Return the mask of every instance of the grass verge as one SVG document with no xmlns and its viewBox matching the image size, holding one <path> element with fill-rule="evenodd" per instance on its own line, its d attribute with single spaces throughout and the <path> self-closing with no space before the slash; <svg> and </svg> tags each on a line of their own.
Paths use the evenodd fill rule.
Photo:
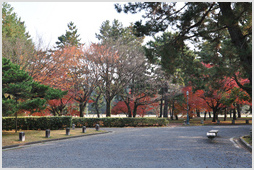
<svg viewBox="0 0 254 170">
<path fill-rule="evenodd" d="M 101 130 L 97 131 L 94 129 L 86 129 L 86 133 L 82 133 L 82 128 L 76 128 L 73 130 L 72 128 L 70 131 L 70 136 L 67 136 L 66 134 L 66 130 L 50 130 L 50 137 L 48 138 L 45 137 L 45 130 L 22 130 L 23 133 L 24 131 L 25 133 L 25 141 L 19 141 L 19 132 L 21 132 L 21 131 L 18 131 L 16 134 L 14 130 L 12 131 L 2 131 L 2 146 L 7 146 L 11 145 L 22 144 L 32 142 L 41 141 L 45 140 L 62 138 L 74 136 L 78 136 L 82 135 L 98 133 L 104 132 L 106 131 Z"/>
<path fill-rule="evenodd" d="M 252 138 L 251 140 L 250 136 L 244 136 L 242 139 L 247 143 L 252 146 Z"/>
</svg>

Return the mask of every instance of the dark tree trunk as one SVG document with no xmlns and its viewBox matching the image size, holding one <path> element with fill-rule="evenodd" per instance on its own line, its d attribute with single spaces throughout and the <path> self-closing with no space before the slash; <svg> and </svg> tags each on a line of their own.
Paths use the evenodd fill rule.
<svg viewBox="0 0 254 170">
<path fill-rule="evenodd" d="M 178 119 L 178 117 L 176 113 L 175 117 L 177 121 Z"/>
<path fill-rule="evenodd" d="M 100 118 L 99 107 L 98 103 L 99 101 L 100 95 L 101 97 L 101 93 L 99 93 L 98 97 L 97 95 L 94 105 L 95 103 L 95 108 L 97 115 L 98 118 Z"/>
<path fill-rule="evenodd" d="M 200 117 L 200 113 L 199 109 L 196 109 L 197 115 L 197 117 Z"/>
<path fill-rule="evenodd" d="M 164 118 L 168 118 L 168 104 L 167 97 L 165 97 L 164 107 L 164 111 L 163 116 Z"/>
<path fill-rule="evenodd" d="M 111 110 L 110 112 L 111 106 L 111 100 L 109 99 L 107 100 L 106 101 L 106 117 L 110 117 L 111 116 L 111 112 L 110 114 Z"/>
<path fill-rule="evenodd" d="M 213 117 L 212 122 L 216 122 L 217 118 L 216 120 L 217 116 L 217 109 L 215 108 L 213 108 Z"/>
<path fill-rule="evenodd" d="M 100 119 L 100 115 L 99 110 L 97 104 L 95 107 L 98 119 L 99 117 Z"/>
<path fill-rule="evenodd" d="M 206 116 L 207 112 L 205 110 L 204 115 L 204 120 L 206 120 Z"/>
<path fill-rule="evenodd" d="M 227 117 L 227 108 L 225 108 L 224 115 L 224 121 L 226 121 Z"/>
<path fill-rule="evenodd" d="M 173 119 L 173 112 L 174 111 L 170 110 L 170 117 L 172 121 Z"/>
<path fill-rule="evenodd" d="M 17 133 L 17 125 L 18 127 L 17 122 L 17 111 L 15 114 L 15 133 Z"/>
<path fill-rule="evenodd" d="M 163 103 L 163 99 L 161 99 L 160 110 L 160 116 L 159 116 L 161 119 L 162 115 Z"/>
<path fill-rule="evenodd" d="M 84 113 L 83 115 L 85 107 L 84 103 L 80 103 L 79 105 L 80 109 L 80 117 L 84 117 Z"/>
<path fill-rule="evenodd" d="M 241 118 L 241 111 L 240 104 L 237 104 L 237 108 L 238 118 Z"/>
<path fill-rule="evenodd" d="M 96 113 L 98 118 L 100 118 L 99 107 L 98 106 L 98 102 L 96 98 L 95 107 Z"/>
<path fill-rule="evenodd" d="M 133 115 L 134 119 L 136 117 L 138 105 L 137 105 L 135 101 L 134 104 Z"/>
<path fill-rule="evenodd" d="M 209 116 L 210 119 L 211 117 L 211 112 L 208 112 Z"/>
<path fill-rule="evenodd" d="M 172 114 L 171 112 L 172 116 L 172 120 L 173 120 L 174 112 L 174 101 L 173 99 L 172 108 Z M 177 120 L 177 119 L 176 118 L 176 120 Z"/>
<path fill-rule="evenodd" d="M 128 117 L 132 117 L 131 111 L 131 107 L 130 109 L 129 103 L 127 106 L 128 110 Z"/>
<path fill-rule="evenodd" d="M 126 102 L 124 99 L 124 103 L 126 104 L 128 111 L 128 112 L 126 116 L 128 117 L 132 117 L 131 111 L 129 98 L 128 97 Z"/>
<path fill-rule="evenodd" d="M 233 120 L 236 120 L 236 111 L 237 110 L 233 109 Z"/>
</svg>

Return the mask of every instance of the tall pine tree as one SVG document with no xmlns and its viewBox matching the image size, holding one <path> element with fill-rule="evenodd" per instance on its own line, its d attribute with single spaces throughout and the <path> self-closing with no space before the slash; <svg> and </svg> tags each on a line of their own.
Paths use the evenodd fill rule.
<svg viewBox="0 0 254 170">
<path fill-rule="evenodd" d="M 65 34 L 60 36 L 59 38 L 58 36 L 58 41 L 56 42 L 57 48 L 64 48 L 66 46 L 75 46 L 80 47 L 78 46 L 82 45 L 80 42 L 79 36 L 81 35 L 77 34 L 78 29 L 76 27 L 73 22 L 71 22 L 67 24 L 68 28 L 68 29 Z"/>
<path fill-rule="evenodd" d="M 17 15 L 14 11 L 13 7 L 9 4 L 5 2 L 3 2 L 2 7 L 2 56 L 6 58 L 11 60 L 11 62 L 12 62 L 19 65 L 23 68 L 26 69 L 26 68 L 29 64 L 29 60 L 33 57 L 34 49 L 34 45 L 31 39 L 29 34 L 26 30 L 25 23 L 21 21 L 21 18 L 17 16 Z"/>
<path fill-rule="evenodd" d="M 53 89 L 48 86 L 37 83 L 39 82 L 34 81 L 32 77 L 28 73 L 21 69 L 19 65 L 13 63 L 9 60 L 5 58 L 2 58 L 2 110 L 3 116 L 11 116 L 15 115 L 16 119 L 16 133 L 17 131 L 17 112 L 21 110 L 27 110 L 31 112 L 31 113 L 41 111 L 39 110 L 45 109 L 45 104 L 47 100 L 56 99 L 60 98 L 68 92 L 58 89 Z"/>
</svg>

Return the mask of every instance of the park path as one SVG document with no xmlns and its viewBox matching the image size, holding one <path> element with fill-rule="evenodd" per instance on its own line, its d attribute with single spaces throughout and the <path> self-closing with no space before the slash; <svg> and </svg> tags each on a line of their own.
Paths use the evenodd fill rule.
<svg viewBox="0 0 254 170">
<path fill-rule="evenodd" d="M 101 128 L 107 130 L 112 131 L 112 133 L 84 137 L 33 145 L 17 149 L 8 149 L 2 151 L 2 167 L 5 168 L 207 168 L 252 168 L 252 154 L 245 149 L 233 143 L 232 139 L 249 133 L 250 125 L 239 125 L 237 126 L 193 126 L 171 127 L 128 128 Z M 206 132 L 212 129 L 219 129 L 218 137 L 212 141 L 206 137 Z"/>
</svg>

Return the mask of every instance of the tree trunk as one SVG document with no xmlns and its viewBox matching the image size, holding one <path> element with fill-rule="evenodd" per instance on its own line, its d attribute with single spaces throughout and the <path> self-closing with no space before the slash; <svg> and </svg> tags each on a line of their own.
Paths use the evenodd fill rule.
<svg viewBox="0 0 254 170">
<path fill-rule="evenodd" d="M 134 104 L 133 115 L 134 119 L 136 117 L 138 105 L 137 105 L 135 101 Z"/>
<path fill-rule="evenodd" d="M 176 113 L 175 117 L 177 121 L 178 119 L 178 117 Z"/>
<path fill-rule="evenodd" d="M 170 112 L 170 119 L 173 120 L 173 113 L 171 109 Z"/>
<path fill-rule="evenodd" d="M 206 116 L 207 112 L 205 110 L 204 115 L 204 120 L 206 120 Z"/>
<path fill-rule="evenodd" d="M 129 99 L 130 98 L 127 98 L 128 102 L 124 101 L 125 105 L 126 104 L 128 111 L 127 115 L 129 116 L 127 117 L 132 117 L 130 105 L 128 104 L 130 104 Z"/>
<path fill-rule="evenodd" d="M 196 109 L 197 115 L 197 117 L 200 117 L 200 113 L 199 109 Z"/>
<path fill-rule="evenodd" d="M 131 107 L 130 109 L 129 103 L 127 106 L 128 110 L 128 117 L 132 117 L 131 111 Z"/>
<path fill-rule="evenodd" d="M 209 116 L 210 119 L 211 117 L 211 112 L 208 112 Z"/>
<path fill-rule="evenodd" d="M 162 115 L 163 103 L 163 99 L 161 99 L 160 112 L 160 116 L 159 116 L 161 119 Z"/>
<path fill-rule="evenodd" d="M 164 111 L 163 116 L 164 118 L 168 118 L 168 104 L 167 97 L 165 97 L 164 106 Z"/>
<path fill-rule="evenodd" d="M 227 115 L 227 108 L 225 108 L 224 117 L 224 121 L 226 121 Z"/>
<path fill-rule="evenodd" d="M 240 104 L 237 104 L 237 108 L 238 118 L 241 118 L 241 113 Z"/>
<path fill-rule="evenodd" d="M 17 133 L 17 111 L 15 114 L 15 133 Z"/>
<path fill-rule="evenodd" d="M 236 111 L 237 110 L 233 109 L 233 120 L 236 120 Z"/>
<path fill-rule="evenodd" d="M 213 108 L 213 117 L 212 122 L 216 122 L 217 114 L 217 109 L 215 108 Z"/>
<path fill-rule="evenodd" d="M 99 104 L 95 103 L 95 108 L 97 115 L 98 118 L 100 118 L 100 115 L 98 105 Z"/>
<path fill-rule="evenodd" d="M 174 111 L 174 101 L 173 99 L 172 108 L 172 119 L 173 121 Z"/>
<path fill-rule="evenodd" d="M 111 115 L 110 111 L 111 107 L 111 100 L 109 99 L 107 100 L 106 101 L 106 117 L 110 117 Z"/>
<path fill-rule="evenodd" d="M 80 108 L 80 117 L 84 117 L 84 113 L 83 115 L 85 107 L 85 106 L 83 102 L 79 104 Z"/>
</svg>

